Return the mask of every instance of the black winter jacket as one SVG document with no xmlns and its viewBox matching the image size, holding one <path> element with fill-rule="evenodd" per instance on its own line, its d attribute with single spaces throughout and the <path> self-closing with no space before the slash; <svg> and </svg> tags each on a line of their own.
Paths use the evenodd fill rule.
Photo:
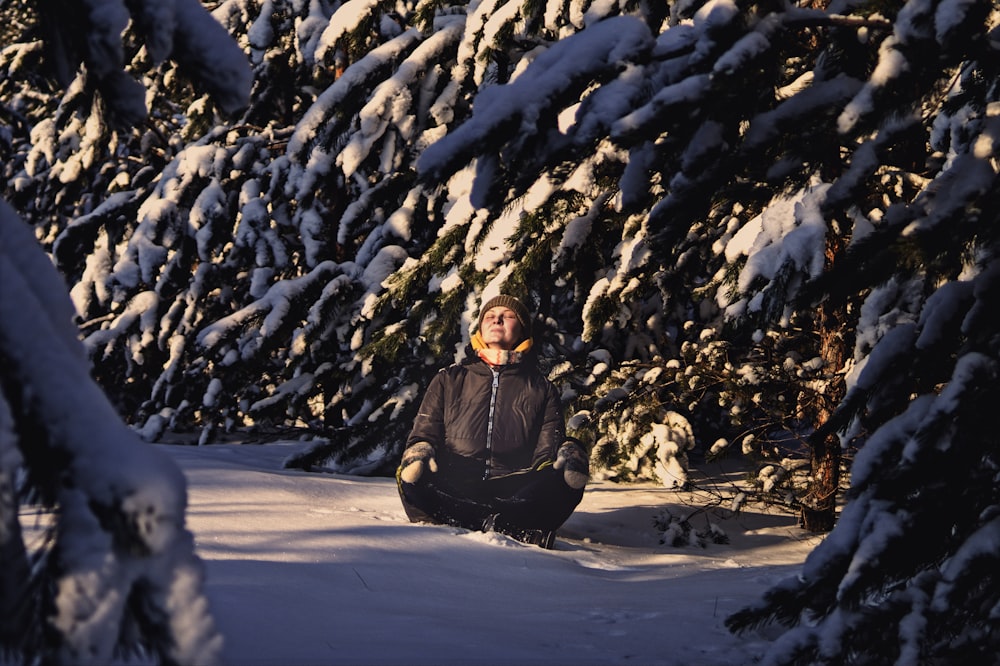
<svg viewBox="0 0 1000 666">
<path fill-rule="evenodd" d="M 459 364 L 442 369 L 432 380 L 423 399 L 407 442 L 408 446 L 420 441 L 429 442 L 434 448 L 439 470 L 435 477 L 453 485 L 535 467 L 545 461 L 554 461 L 559 447 L 565 440 L 565 425 L 558 389 L 537 369 L 533 353 L 519 363 L 492 368 L 474 355 Z"/>
</svg>

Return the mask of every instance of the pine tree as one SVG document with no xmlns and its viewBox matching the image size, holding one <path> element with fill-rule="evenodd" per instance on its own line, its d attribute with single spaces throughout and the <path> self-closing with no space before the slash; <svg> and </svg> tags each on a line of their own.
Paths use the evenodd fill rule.
<svg viewBox="0 0 1000 666">
<path fill-rule="evenodd" d="M 4 7 L 4 25 L 28 29 L 42 21 L 47 29 L 45 47 L 16 44 L 4 52 L 5 72 L 39 74 L 33 66 L 50 65 L 68 88 L 57 109 L 42 88 L 34 98 L 33 78 L 3 77 L 5 116 L 15 120 L 15 130 L 4 134 L 4 148 L 16 155 L 5 174 L 15 182 L 15 199 L 37 223 L 33 228 L 0 199 L 0 555 L 2 562 L 0 652 L 24 663 L 109 663 L 113 658 L 134 655 L 174 664 L 211 664 L 219 658 L 221 643 L 202 591 L 203 569 L 185 525 L 186 483 L 178 468 L 139 440 L 121 420 L 102 390 L 93 382 L 63 279 L 37 242 L 50 243 L 69 217 L 104 207 L 115 224 L 129 214 L 125 198 L 112 194 L 106 201 L 84 194 L 89 177 L 103 185 L 140 172 L 117 169 L 110 157 L 118 147 L 113 121 L 135 123 L 145 118 L 145 89 L 125 71 L 124 47 L 119 32 L 131 21 L 135 36 L 154 59 L 167 56 L 177 46 L 176 62 L 230 111 L 248 91 L 249 72 L 242 55 L 229 40 L 212 41 L 225 33 L 197 2 L 121 4 L 112 0 L 103 3 L 11 4 Z M 21 512 L 29 504 L 38 513 L 38 527 L 22 527 Z M 82 62 L 86 70 L 73 74 Z"/>
<path fill-rule="evenodd" d="M 451 352 L 458 357 L 475 304 L 486 288 L 515 290 L 540 308 L 548 355 L 569 396 L 578 396 L 575 419 L 612 475 L 629 478 L 635 452 L 645 447 L 650 465 L 658 453 L 641 443 L 666 413 L 682 413 L 707 432 L 772 431 L 786 404 L 751 419 L 755 404 L 735 390 L 742 377 L 725 367 L 729 334 L 706 345 L 725 325 L 707 287 L 689 299 L 683 284 L 714 282 L 720 258 L 709 249 L 738 223 L 764 208 L 763 187 L 755 203 L 738 188 L 742 211 L 693 228 L 667 264 L 656 257 L 645 219 L 662 189 L 671 158 L 648 140 L 622 151 L 631 141 L 612 134 L 612 125 L 637 105 L 656 106 L 648 91 L 676 77 L 695 33 L 675 15 L 677 56 L 652 56 L 653 34 L 668 17 L 623 3 L 579 13 L 579 8 L 486 2 L 469 11 L 422 2 L 404 16 L 377 2 L 337 6 L 271 3 L 269 14 L 256 16 L 251 5 L 229 2 L 215 11 L 251 52 L 258 96 L 238 132 L 210 132 L 183 148 L 170 141 L 160 176 L 118 174 L 116 182 L 139 185 L 105 201 L 92 203 L 70 224 L 58 220 L 46 234 L 61 269 L 69 278 L 97 375 L 124 413 L 148 437 L 198 427 L 203 442 L 229 430 L 297 425 L 327 434 L 347 469 L 392 464 L 415 394 Z M 468 191 L 465 170 L 446 183 L 432 174 L 417 182 L 416 158 L 452 129 L 459 140 L 473 103 L 512 110 L 523 135 L 503 159 L 530 161 L 506 191 Z M 166 93 L 173 76 L 153 87 L 165 108 L 188 109 L 182 137 L 204 132 L 203 102 Z M 739 116 L 701 125 L 683 163 L 695 170 L 713 154 L 696 155 L 717 127 L 747 122 Z M 718 17 L 694 23 L 702 28 L 735 38 L 740 34 Z M 568 50 L 585 51 L 571 70 L 546 68 Z M 493 245 L 504 250 L 491 264 L 461 254 Z M 578 122 L 571 126 L 572 141 L 553 139 L 579 101 Z M 540 103 L 512 109 L 497 95 L 530 100 L 534 85 Z M 682 85 L 703 76 L 714 61 L 702 57 Z M 720 100 L 712 112 L 731 115 L 740 106 Z M 548 162 L 550 172 L 535 185 L 531 175 Z M 586 50 L 565 39 L 576 33 L 586 37 Z M 503 184 L 502 172 L 474 182 Z M 643 172 L 658 159 L 664 163 L 658 175 Z M 485 215 L 468 205 L 492 200 Z M 724 192 L 722 176 L 705 189 Z M 492 169 L 490 160 L 479 159 L 475 170 Z M 622 363 L 608 384 L 600 376 Z M 61 123 L 51 133 L 72 136 Z M 602 32 L 609 42 L 593 52 Z M 622 388 L 638 380 L 641 392 Z"/>
<path fill-rule="evenodd" d="M 773 588 L 762 602 L 737 613 L 726 622 L 735 630 L 744 630 L 770 620 L 790 626 L 769 653 L 767 663 L 994 663 L 998 647 L 995 611 L 1000 598 L 991 563 L 996 560 L 997 454 L 993 426 L 984 407 L 995 399 L 997 370 L 996 324 L 984 315 L 995 303 L 998 210 L 993 143 L 998 128 L 990 110 L 996 103 L 996 71 L 989 41 L 988 3 L 975 3 L 951 13 L 910 4 L 895 17 L 892 40 L 881 53 L 880 64 L 896 62 L 884 84 L 869 83 L 871 103 L 845 119 L 872 127 L 872 156 L 862 153 L 831 195 L 858 191 L 863 180 L 875 174 L 870 157 L 878 156 L 898 168 L 911 162 L 919 147 L 900 141 L 901 134 L 927 141 L 920 176 L 888 172 L 910 195 L 886 210 L 880 224 L 817 287 L 839 300 L 860 285 L 872 285 L 857 337 L 867 359 L 850 378 L 848 392 L 826 428 L 846 433 L 871 432 L 851 468 L 851 488 L 836 530 L 808 558 L 802 574 Z M 888 94 L 890 85 L 911 89 L 919 83 L 927 91 L 915 99 Z M 901 102 L 911 104 L 922 113 L 899 120 Z M 875 120 L 881 113 L 888 119 L 881 128 Z"/>
<path fill-rule="evenodd" d="M 875 661 L 916 654 L 947 658 L 991 649 L 989 610 L 997 603 L 987 574 L 996 470 L 978 395 L 990 397 L 996 357 L 986 313 L 992 301 L 993 133 L 992 5 L 986 1 L 860 5 L 848 2 L 774 3 L 547 3 L 354 0 L 345 4 L 271 2 L 265 15 L 250 2 L 224 2 L 214 11 L 254 63 L 256 99 L 232 131 L 217 129 L 213 107 L 135 53 L 130 67 L 145 71 L 156 100 L 152 129 L 114 146 L 125 157 L 137 146 L 159 146 L 156 163 L 140 168 L 127 158 L 94 182 L 123 183 L 107 197 L 96 187 L 78 208 L 72 166 L 106 142 L 82 133 L 95 109 L 85 88 L 33 99 L 10 77 L 0 77 L 18 122 L 8 136 L 7 189 L 39 209 L 38 231 L 71 283 L 96 374 L 144 436 L 195 428 L 204 442 L 228 430 L 299 426 L 324 437 L 299 465 L 368 474 L 391 470 L 421 391 L 436 369 L 462 356 L 480 299 L 502 289 L 524 298 L 537 310 L 536 332 L 550 376 L 564 388 L 572 429 L 593 447 L 596 473 L 619 479 L 652 478 L 683 488 L 685 457 L 699 441 L 708 456 L 737 449 L 760 459 L 759 491 L 798 507 L 808 528 L 827 531 L 835 522 L 841 471 L 856 450 L 848 506 L 830 538 L 807 564 L 807 577 L 777 589 L 770 601 L 730 620 L 734 629 L 777 618 L 815 618 L 775 646 L 774 661 L 853 658 L 864 637 L 908 627 L 902 648 L 881 640 Z M 32 48 L 19 45 L 3 54 L 6 71 L 28 71 Z M 928 556 L 910 543 L 924 526 L 943 537 Z M 875 541 L 892 516 L 905 514 L 903 537 Z M 790 483 L 805 458 L 811 485 L 803 495 Z M 932 608 L 941 633 L 911 631 Z M 948 460 L 970 483 L 947 478 L 940 452 L 955 450 Z M 33 145 L 23 127 L 56 116 L 37 133 Z M 853 560 L 878 564 L 850 579 Z M 953 624 L 936 614 L 962 607 Z M 860 641 L 840 640 L 839 625 Z"/>
<path fill-rule="evenodd" d="M 995 652 L 990 615 L 996 603 L 995 585 L 970 586 L 990 560 L 996 466 L 975 395 L 990 396 L 996 370 L 995 349 L 963 340 L 991 340 L 994 329 L 980 318 L 992 296 L 992 234 L 980 224 L 991 219 L 994 178 L 992 126 L 988 115 L 996 80 L 980 57 L 989 59 L 985 2 L 932 8 L 913 1 L 888 18 L 793 11 L 748 15 L 722 5 L 705 5 L 658 54 L 662 61 L 632 83 L 650 92 L 646 104 L 610 119 L 610 140 L 640 159 L 647 150 L 647 181 L 665 184 L 663 194 L 625 191 L 634 181 L 621 172 L 622 200 L 648 204 L 648 246 L 660 265 L 691 257 L 692 246 L 722 248 L 727 261 L 714 263 L 715 295 L 727 321 L 775 330 L 787 349 L 797 336 L 813 354 L 795 363 L 789 384 L 813 457 L 814 497 L 803 499 L 803 517 L 814 530 L 832 527 L 842 447 L 849 441 L 861 446 L 843 534 L 854 534 L 818 550 L 806 577 L 777 590 L 763 609 L 733 618 L 733 628 L 773 615 L 812 620 L 775 649 L 777 663 L 842 663 L 845 659 L 982 658 Z M 474 160 L 476 172 L 470 200 L 499 218 L 543 181 L 550 192 L 572 178 L 559 168 L 586 153 L 572 144 L 578 130 L 582 146 L 592 147 L 583 108 L 607 86 L 621 100 L 620 80 L 604 85 L 599 59 L 635 24 L 624 21 L 613 29 L 581 31 L 548 50 L 502 90 L 495 89 L 470 119 L 425 151 L 418 166 L 428 182 L 450 178 Z M 966 477 L 973 467 L 986 469 L 963 505 L 920 488 L 954 488 L 958 479 L 935 484 L 945 449 L 970 447 L 955 461 Z M 784 69 L 790 33 L 820 29 L 830 35 L 805 35 L 824 47 L 813 51 L 807 68 Z M 593 332 L 614 323 L 619 301 L 594 300 Z M 928 554 L 916 547 L 918 523 L 950 536 Z M 569 130 L 558 120 L 579 93 L 593 87 Z M 936 623 L 956 599 L 971 602 L 958 622 Z M 621 378 L 621 390 L 600 386 L 608 397 L 649 395 Z M 904 632 L 902 645 L 874 639 L 888 632 Z M 962 328 L 945 327 L 949 315 L 967 313 Z M 897 506 L 902 497 L 929 499 L 918 508 Z M 940 354 L 943 329 L 961 333 Z M 950 302 L 958 294 L 977 294 L 963 306 Z M 752 82 L 749 99 L 732 82 Z M 898 459 L 899 477 L 881 463 Z M 519 95 L 519 83 L 542 93 Z M 706 234 L 701 218 L 719 226 Z M 934 346 L 933 359 L 922 352 L 923 345 Z"/>
</svg>

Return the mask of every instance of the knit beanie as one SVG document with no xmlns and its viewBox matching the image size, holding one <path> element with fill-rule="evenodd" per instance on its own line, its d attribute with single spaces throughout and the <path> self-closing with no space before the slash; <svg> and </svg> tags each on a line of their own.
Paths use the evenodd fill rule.
<svg viewBox="0 0 1000 666">
<path fill-rule="evenodd" d="M 477 325 L 477 331 L 481 329 L 484 316 L 491 309 L 497 307 L 506 307 L 513 311 L 522 327 L 525 338 L 531 337 L 532 333 L 531 316 L 527 307 L 519 300 L 513 296 L 505 295 L 499 295 L 490 299 L 480 308 L 479 317 Z"/>
</svg>

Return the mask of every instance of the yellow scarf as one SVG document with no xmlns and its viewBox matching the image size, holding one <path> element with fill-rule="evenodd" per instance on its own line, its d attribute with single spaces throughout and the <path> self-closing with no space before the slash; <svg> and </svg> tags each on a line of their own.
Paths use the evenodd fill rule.
<svg viewBox="0 0 1000 666">
<path fill-rule="evenodd" d="M 478 330 L 472 337 L 471 342 L 472 348 L 483 361 L 492 366 L 499 366 L 517 363 L 521 361 L 523 354 L 529 350 L 532 346 L 532 339 L 528 338 L 523 341 L 513 350 L 489 349 L 483 340 Z"/>
</svg>

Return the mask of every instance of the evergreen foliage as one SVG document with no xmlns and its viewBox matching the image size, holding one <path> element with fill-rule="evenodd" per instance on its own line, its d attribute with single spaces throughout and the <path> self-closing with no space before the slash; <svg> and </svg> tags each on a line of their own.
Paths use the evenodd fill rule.
<svg viewBox="0 0 1000 666">
<path fill-rule="evenodd" d="M 582 2 L 505 0 L 300 2 L 228 0 L 213 10 L 254 64 L 254 97 L 237 127 L 226 127 L 169 66 L 153 70 L 156 54 L 132 53 L 128 68 L 148 80 L 153 109 L 144 128 L 126 134 L 104 122 L 101 99 L 80 80 L 64 92 L 21 82 L 40 56 L 27 39 L 0 51 L 0 94 L 10 129 L 0 139 L 5 154 L 4 193 L 26 212 L 70 284 L 95 374 L 127 419 L 147 438 L 186 432 L 203 444 L 232 431 L 302 428 L 318 438 L 317 447 L 292 464 L 311 469 L 384 474 L 393 468 L 423 387 L 438 368 L 462 357 L 480 300 L 502 290 L 526 299 L 538 314 L 534 331 L 550 376 L 564 390 L 571 432 L 592 447 L 594 468 L 609 479 L 652 479 L 684 488 L 686 455 L 748 455 L 758 461 L 757 495 L 799 507 L 808 525 L 828 530 L 836 513 L 841 469 L 855 454 L 846 506 L 837 527 L 797 578 L 729 621 L 737 631 L 774 619 L 799 625 L 774 645 L 772 664 L 950 660 L 995 652 L 997 589 L 988 565 L 995 559 L 996 454 L 986 415 L 997 371 L 996 325 L 988 315 L 996 297 L 996 6 L 987 0 L 889 3 Z M 866 638 L 900 634 L 900 643 Z"/>
<path fill-rule="evenodd" d="M 124 234 L 138 207 L 118 190 L 134 180 L 149 182 L 120 132 L 120 123 L 145 120 L 145 88 L 125 71 L 121 31 L 130 21 L 145 53 L 157 61 L 175 52 L 174 62 L 232 112 L 249 91 L 249 71 L 242 53 L 198 2 L 109 2 L 14 4 L 3 7 L 5 37 L 11 25 L 27 31 L 41 26 L 45 41 L 16 43 L 3 50 L 3 116 L 13 121 L 3 141 L 8 192 L 35 226 L 30 226 L 4 201 L 0 200 L 0 571 L 0 654 L 11 663 L 101 664 L 124 658 L 175 664 L 215 664 L 222 644 L 202 592 L 203 569 L 185 525 L 186 483 L 179 469 L 126 426 L 93 378 L 64 280 L 73 281 L 80 273 L 59 274 L 37 241 L 52 245 L 52 238 L 66 238 L 55 254 L 76 272 L 85 260 L 88 271 L 107 271 L 107 242 Z M 118 320 L 148 319 L 153 311 L 148 291 L 131 296 Z M 61 100 L 38 74 L 51 66 L 66 89 Z M 89 294 L 77 289 L 84 304 L 100 298 L 116 286 L 101 282 Z M 146 247 L 144 265 L 163 258 Z M 176 218 L 165 229 L 175 233 Z"/>
</svg>

